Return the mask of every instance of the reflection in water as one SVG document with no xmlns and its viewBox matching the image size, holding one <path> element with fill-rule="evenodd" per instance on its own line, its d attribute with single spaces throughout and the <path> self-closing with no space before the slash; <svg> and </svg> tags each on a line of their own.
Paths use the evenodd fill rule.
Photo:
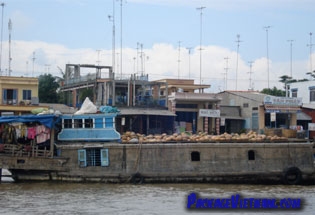
<svg viewBox="0 0 315 215">
<path fill-rule="evenodd" d="M 26 183 L 4 183 L 0 184 L 0 213 L 7 214 L 27 214 L 25 213 L 37 214 L 131 214 L 215 214 L 211 210 L 199 211 L 189 211 L 185 209 L 187 202 L 187 196 L 192 192 L 199 193 L 200 197 L 217 198 L 227 198 L 235 194 L 240 194 L 245 198 L 249 197 L 274 198 L 278 199 L 291 197 L 292 198 L 301 198 L 304 206 L 303 210 L 298 212 L 303 212 L 303 214 L 313 214 L 315 199 L 315 186 L 296 186 L 266 185 L 200 184 L 145 184 L 141 185 L 121 184 L 85 183 L 73 183 L 31 182 Z M 255 214 L 278 214 L 289 213 L 296 214 L 297 211 L 264 211 L 260 210 Z M 252 214 L 253 211 L 242 210 L 236 212 L 244 214 Z M 233 212 L 225 210 L 219 214 L 233 214 Z"/>
</svg>

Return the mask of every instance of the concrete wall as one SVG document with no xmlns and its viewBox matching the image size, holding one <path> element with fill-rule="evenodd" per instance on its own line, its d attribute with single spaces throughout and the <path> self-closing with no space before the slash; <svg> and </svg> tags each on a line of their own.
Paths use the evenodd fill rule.
<svg viewBox="0 0 315 215">
<path fill-rule="evenodd" d="M 193 143 L 179 144 L 138 144 L 132 145 L 116 144 L 102 145 L 109 150 L 109 167 L 79 167 L 78 162 L 78 149 L 83 149 L 85 145 L 73 147 L 62 146 L 62 157 L 70 157 L 69 161 L 64 166 L 71 171 L 59 174 L 63 176 L 80 175 L 82 177 L 128 177 L 138 172 L 148 178 L 172 177 L 176 178 L 230 176 L 253 175 L 257 175 L 278 176 L 283 174 L 285 169 L 289 167 L 298 167 L 303 173 L 310 174 L 314 171 L 313 162 L 312 145 L 308 143 L 206 143 Z M 200 161 L 192 161 L 191 152 L 196 152 L 200 153 Z M 255 160 L 249 160 L 248 155 L 248 151 L 253 151 L 255 154 Z"/>
</svg>

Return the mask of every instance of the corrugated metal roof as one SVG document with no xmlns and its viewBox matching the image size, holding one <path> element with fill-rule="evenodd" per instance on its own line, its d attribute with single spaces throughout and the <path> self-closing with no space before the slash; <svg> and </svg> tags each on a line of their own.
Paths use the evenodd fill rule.
<svg viewBox="0 0 315 215">
<path fill-rule="evenodd" d="M 303 112 L 298 112 L 297 115 L 297 120 L 303 120 L 307 121 L 312 120 L 312 117 L 311 117 L 305 113 Z"/>
<path fill-rule="evenodd" d="M 171 112 L 172 111 L 165 110 L 151 109 L 133 108 L 123 109 L 119 108 L 120 112 L 120 115 L 152 115 L 169 116 L 175 116 L 177 115 Z"/>
</svg>

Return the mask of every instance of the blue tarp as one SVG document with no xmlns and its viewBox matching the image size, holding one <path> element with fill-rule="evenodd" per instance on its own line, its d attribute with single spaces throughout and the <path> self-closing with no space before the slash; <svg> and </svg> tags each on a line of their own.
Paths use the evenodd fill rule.
<svg viewBox="0 0 315 215">
<path fill-rule="evenodd" d="M 25 123 L 38 122 L 44 125 L 49 128 L 53 128 L 54 124 L 54 118 L 57 116 L 53 115 L 22 115 L 20 116 L 8 116 L 0 117 L 0 123 L 11 123 L 18 122 Z"/>
<path fill-rule="evenodd" d="M 99 108 L 100 112 L 105 113 L 118 113 L 121 111 L 116 108 L 117 107 L 107 106 L 100 106 Z"/>
</svg>

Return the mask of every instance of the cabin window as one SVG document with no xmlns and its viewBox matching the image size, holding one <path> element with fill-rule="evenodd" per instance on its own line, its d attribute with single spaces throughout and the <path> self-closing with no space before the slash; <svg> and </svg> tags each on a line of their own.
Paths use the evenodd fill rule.
<svg viewBox="0 0 315 215">
<path fill-rule="evenodd" d="M 104 128 L 103 123 L 103 118 L 95 118 L 95 128 Z"/>
<path fill-rule="evenodd" d="M 83 126 L 83 120 L 81 119 L 74 119 L 74 128 L 82 128 Z"/>
<path fill-rule="evenodd" d="M 255 160 L 255 152 L 253 150 L 249 150 L 248 153 L 248 160 Z"/>
<path fill-rule="evenodd" d="M 93 119 L 85 119 L 84 122 L 85 128 L 93 128 Z"/>
<path fill-rule="evenodd" d="M 95 166 L 109 166 L 109 162 L 108 149 L 98 149 L 92 148 L 90 149 L 84 149 L 78 150 L 78 159 L 79 165 L 80 167 Z"/>
<path fill-rule="evenodd" d="M 105 128 L 112 128 L 114 123 L 113 122 L 114 118 L 106 118 L 105 121 Z"/>
<path fill-rule="evenodd" d="M 64 128 L 72 128 L 72 119 L 64 119 Z"/>
<path fill-rule="evenodd" d="M 191 161 L 200 161 L 200 152 L 196 151 L 192 151 L 194 152 L 191 152 Z"/>
</svg>

